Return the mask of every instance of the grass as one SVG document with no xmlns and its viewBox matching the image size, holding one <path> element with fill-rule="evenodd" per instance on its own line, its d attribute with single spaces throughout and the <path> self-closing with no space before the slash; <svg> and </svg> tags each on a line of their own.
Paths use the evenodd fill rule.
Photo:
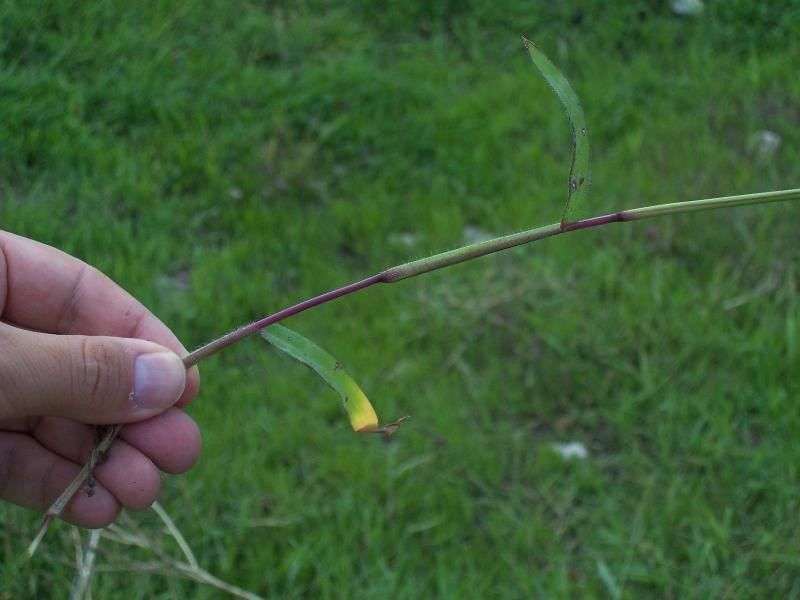
<svg viewBox="0 0 800 600">
<path fill-rule="evenodd" d="M 253 339 L 202 364 L 203 392 L 191 410 L 205 432 L 204 456 L 191 474 L 167 480 L 162 501 L 209 572 L 262 595 L 281 598 L 800 597 L 800 503 L 798 273 L 797 205 L 681 217 L 573 234 L 343 300 L 286 322 L 331 351 L 363 385 L 382 417 L 413 416 L 391 443 L 353 435 L 336 397 L 305 370 Z M 518 42 L 522 32 L 537 42 L 569 76 L 584 105 L 593 145 L 593 189 L 579 216 L 648 204 L 796 186 L 800 180 L 800 83 L 796 71 L 800 14 L 794 3 L 707 2 L 702 17 L 680 19 L 662 2 L 535 4 L 520 1 L 412 2 L 220 2 L 151 3 L 3 2 L 0 7 L 0 224 L 6 229 L 56 245 L 97 265 L 143 300 L 192 348 L 248 319 L 398 262 L 457 245 L 468 234 L 508 232 L 558 220 L 570 152 L 567 119 Z M 0 598 L 65 597 L 74 571 L 51 557 L 73 555 L 55 534 L 32 564 L 19 560 L 38 517 L 3 504 L 0 508 Z M 177 579 L 100 571 L 94 583 L 95 597 L 211 598 L 217 593 Z M 564 461 L 549 448 L 553 442 L 583 442 L 591 453 L 585 461 Z M 782 136 L 777 153 L 761 157 L 753 141 L 762 129 Z"/>
</svg>

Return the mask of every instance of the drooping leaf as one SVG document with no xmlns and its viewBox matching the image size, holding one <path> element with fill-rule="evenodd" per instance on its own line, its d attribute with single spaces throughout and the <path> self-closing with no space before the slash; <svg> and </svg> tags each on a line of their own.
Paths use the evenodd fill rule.
<svg viewBox="0 0 800 600">
<path fill-rule="evenodd" d="M 571 221 L 575 206 L 582 202 L 587 193 L 589 184 L 589 148 L 588 133 L 584 113 L 578 97 L 566 78 L 561 72 L 533 42 L 523 37 L 523 42 L 529 53 L 534 64 L 560 100 L 567 114 L 572 131 L 572 151 L 570 173 L 568 183 L 568 195 L 562 216 L 562 223 L 567 223 Z"/>
<path fill-rule="evenodd" d="M 310 367 L 331 387 L 341 396 L 344 407 L 348 414 L 352 428 L 357 432 L 385 432 L 378 425 L 378 417 L 367 397 L 358 385 L 335 358 L 305 337 L 281 325 L 272 325 L 264 330 L 261 334 L 268 342 L 283 352 Z"/>
</svg>

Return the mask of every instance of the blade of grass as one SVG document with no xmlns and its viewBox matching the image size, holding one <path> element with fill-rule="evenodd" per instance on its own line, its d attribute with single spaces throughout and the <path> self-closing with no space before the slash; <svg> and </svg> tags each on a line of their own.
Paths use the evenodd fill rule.
<svg viewBox="0 0 800 600">
<path fill-rule="evenodd" d="M 332 388 L 339 394 L 349 417 L 352 428 L 357 432 L 373 432 L 378 430 L 378 417 L 367 397 L 355 381 L 344 369 L 341 363 L 331 355 L 303 336 L 283 326 L 275 325 L 265 330 L 262 335 L 267 341 L 278 349 L 311 368 Z"/>
<path fill-rule="evenodd" d="M 151 506 L 152 509 L 162 521 L 169 532 L 180 548 L 184 555 L 188 564 L 195 569 L 199 569 L 199 565 L 194 554 L 186 540 L 169 515 L 163 508 L 157 500 Z"/>
<path fill-rule="evenodd" d="M 101 529 L 95 529 L 90 532 L 84 558 L 80 567 L 70 595 L 70 600 L 82 600 L 88 596 L 89 591 L 89 587 L 94 570 L 95 561 L 97 550 L 100 541 Z"/>
<path fill-rule="evenodd" d="M 522 41 L 534 64 L 561 102 L 570 123 L 572 147 L 567 199 L 561 218 L 562 223 L 569 222 L 574 211 L 576 205 L 583 201 L 588 192 L 589 180 L 589 150 L 588 131 L 584 112 L 578 97 L 567 79 L 563 74 L 533 42 L 523 36 Z"/>
</svg>

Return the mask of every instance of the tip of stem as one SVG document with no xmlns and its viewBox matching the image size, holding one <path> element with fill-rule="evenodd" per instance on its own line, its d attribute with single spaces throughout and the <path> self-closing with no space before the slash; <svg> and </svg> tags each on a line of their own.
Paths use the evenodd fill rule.
<svg viewBox="0 0 800 600">
<path fill-rule="evenodd" d="M 410 417 L 407 415 L 383 426 L 376 428 L 365 428 L 358 431 L 358 433 L 367 433 L 382 434 L 386 438 L 391 437 L 399 428 L 401 424 Z"/>
<path fill-rule="evenodd" d="M 27 550 L 27 554 L 28 558 L 32 558 L 36 552 L 47 531 L 54 515 L 46 514 L 40 526 L 38 533 L 32 541 Z"/>
</svg>

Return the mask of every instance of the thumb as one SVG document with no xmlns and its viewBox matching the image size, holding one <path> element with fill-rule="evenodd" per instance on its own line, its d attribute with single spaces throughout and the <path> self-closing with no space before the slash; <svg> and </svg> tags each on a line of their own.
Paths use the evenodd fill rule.
<svg viewBox="0 0 800 600">
<path fill-rule="evenodd" d="M 95 424 L 121 423 L 142 420 L 164 411 L 178 400 L 185 388 L 186 370 L 180 358 L 165 347 L 144 340 L 98 336 L 54 335 L 28 331 L 0 323 L 0 418 L 39 416 L 60 416 Z"/>
</svg>

